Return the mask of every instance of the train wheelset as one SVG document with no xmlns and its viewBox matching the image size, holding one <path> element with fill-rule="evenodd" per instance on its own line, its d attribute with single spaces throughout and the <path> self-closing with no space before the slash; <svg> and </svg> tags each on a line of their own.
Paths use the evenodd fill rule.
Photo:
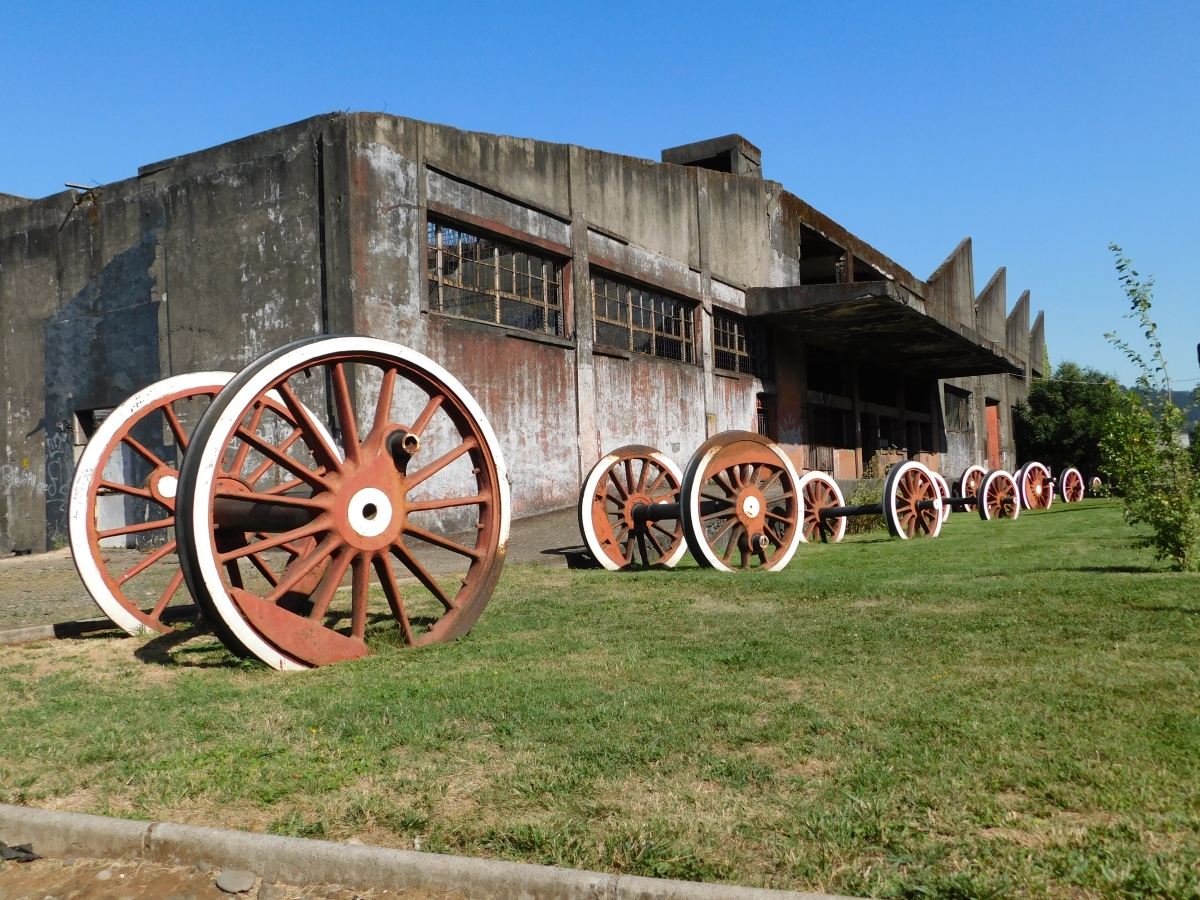
<svg viewBox="0 0 1200 900">
<path fill-rule="evenodd" d="M 432 360 L 399 345 L 366 337 L 338 336 L 300 340 L 266 355 L 238 373 L 205 373 L 168 379 L 136 394 L 111 413 L 84 450 L 72 486 L 69 535 L 82 580 L 104 612 L 129 633 L 166 630 L 162 613 L 183 583 L 220 639 L 238 655 L 256 657 L 276 669 L 305 668 L 365 656 L 367 629 L 390 619 L 404 644 L 420 645 L 453 639 L 468 632 L 486 605 L 504 564 L 510 519 L 509 484 L 498 441 L 480 407 L 457 380 Z M 158 563 L 170 564 L 177 554 L 178 565 L 162 592 L 145 602 L 128 586 Z M 143 542 L 151 552 L 132 567 L 109 569 L 105 546 L 120 540 Z M 170 435 L 176 458 L 153 444 Z M 372 587 L 383 596 L 372 610 Z"/>
</svg>

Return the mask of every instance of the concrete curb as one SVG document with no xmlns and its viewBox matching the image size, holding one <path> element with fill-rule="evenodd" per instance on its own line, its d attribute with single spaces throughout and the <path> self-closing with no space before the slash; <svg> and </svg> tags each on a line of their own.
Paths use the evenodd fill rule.
<svg viewBox="0 0 1200 900">
<path fill-rule="evenodd" d="M 0 841 L 11 844 L 32 842 L 34 851 L 46 857 L 139 858 L 167 865 L 194 865 L 202 861 L 214 867 L 249 869 L 266 881 L 298 885 L 333 882 L 353 888 L 422 889 L 457 893 L 473 900 L 787 900 L 831 900 L 831 896 L 735 886 L 616 875 L 535 865 L 259 834 L 214 828 L 136 821 L 0 804 Z"/>
<path fill-rule="evenodd" d="M 54 624 L 25 626 L 0 631 L 0 645 L 9 645 L 41 640 L 71 637 L 98 631 L 119 630 L 118 626 L 106 617 Z M 196 617 L 200 613 L 197 606 L 189 604 L 166 608 L 161 616 L 162 622 L 176 622 Z"/>
</svg>

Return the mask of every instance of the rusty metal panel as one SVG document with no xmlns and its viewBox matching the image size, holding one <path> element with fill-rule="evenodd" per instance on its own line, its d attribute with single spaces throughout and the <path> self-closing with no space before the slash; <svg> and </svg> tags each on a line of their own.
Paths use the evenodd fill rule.
<svg viewBox="0 0 1200 900">
<path fill-rule="evenodd" d="M 627 359 L 595 356 L 596 423 L 599 449 L 603 453 L 627 444 L 645 444 L 659 449 L 682 467 L 705 438 L 703 372 L 699 367 L 678 364 L 646 357 Z"/>
<path fill-rule="evenodd" d="M 574 381 L 575 350 L 513 337 L 497 328 L 430 316 L 427 345 L 422 351 L 451 372 L 479 402 L 498 437 L 512 486 L 513 515 L 518 517 L 570 506 L 576 502 L 579 488 L 577 424 Z"/>
<path fill-rule="evenodd" d="M 714 377 L 714 398 L 718 432 L 731 429 L 756 431 L 757 397 L 762 388 L 761 383 L 757 379 L 743 378 Z"/>
</svg>

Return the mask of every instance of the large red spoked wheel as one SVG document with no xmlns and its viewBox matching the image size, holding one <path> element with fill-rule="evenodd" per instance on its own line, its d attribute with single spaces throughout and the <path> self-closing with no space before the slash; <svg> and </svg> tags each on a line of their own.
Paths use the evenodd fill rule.
<svg viewBox="0 0 1200 900">
<path fill-rule="evenodd" d="M 1002 518 L 1017 519 L 1021 506 L 1018 494 L 1017 480 L 1004 470 L 994 470 L 986 473 L 980 488 L 978 510 L 981 518 L 985 521 Z"/>
<path fill-rule="evenodd" d="M 480 407 L 458 381 L 432 360 L 399 345 L 365 337 L 341 336 L 300 340 L 266 355 L 238 374 L 215 399 L 198 426 L 181 470 L 178 524 L 181 563 L 189 589 L 227 646 L 282 670 L 316 666 L 367 655 L 366 633 L 369 619 L 393 619 L 405 644 L 417 645 L 449 640 L 466 634 L 484 609 L 504 564 L 510 517 L 508 480 L 497 440 Z M 295 556 L 276 577 L 256 567 L 253 560 L 286 553 Z M 281 420 L 263 407 L 263 398 L 278 394 L 295 424 Z M 264 469 L 253 490 L 247 490 L 239 475 L 248 468 Z M 373 586 L 383 596 L 376 614 L 370 610 Z M 400 580 L 408 575 L 415 584 L 401 591 Z M 329 410 L 323 418 L 310 410 Z"/>
<path fill-rule="evenodd" d="M 910 460 L 894 464 L 889 470 L 885 481 L 882 501 L 885 521 L 891 536 L 908 539 L 927 536 L 935 537 L 939 534 L 942 524 L 940 491 L 930 471 L 921 463 Z"/>
<path fill-rule="evenodd" d="M 980 485 L 988 472 L 980 465 L 971 465 L 964 470 L 959 480 L 959 497 L 970 498 L 977 496 Z"/>
<path fill-rule="evenodd" d="M 751 432 L 729 431 L 709 439 L 696 451 L 685 470 L 682 488 L 685 536 L 691 553 L 700 565 L 729 572 L 754 568 L 777 571 L 787 566 L 801 540 L 802 509 L 798 493 L 799 479 L 789 458 L 769 439 Z"/>
<path fill-rule="evenodd" d="M 1025 509 L 1049 509 L 1054 498 L 1054 484 L 1049 468 L 1039 462 L 1028 462 L 1015 473 L 1014 477 L 1018 486 L 1021 503 Z"/>
<path fill-rule="evenodd" d="M 662 452 L 648 446 L 632 445 L 614 450 L 598 461 L 587 477 L 581 491 L 578 509 L 580 531 L 593 557 L 605 568 L 614 571 L 640 564 L 674 567 L 687 550 L 681 518 L 678 513 L 667 519 L 650 520 L 643 515 L 650 505 L 673 505 L 678 508 L 682 475 L 678 466 Z"/>
<path fill-rule="evenodd" d="M 1081 501 L 1084 497 L 1085 485 L 1082 474 L 1076 469 L 1072 467 L 1060 472 L 1059 487 L 1063 503 L 1072 503 Z"/>
<path fill-rule="evenodd" d="M 171 377 L 142 389 L 113 410 L 95 431 L 77 463 L 68 506 L 69 535 L 74 563 L 87 590 L 105 615 L 132 636 L 148 630 L 164 632 L 171 630 L 160 618 L 184 581 L 175 559 L 175 507 L 178 484 L 177 457 L 187 448 L 190 433 L 211 401 L 234 375 L 226 372 L 202 372 Z M 131 565 L 113 564 L 130 544 L 151 551 Z"/>
<path fill-rule="evenodd" d="M 803 525 L 801 531 L 801 540 L 805 542 L 815 542 L 822 539 L 819 509 L 826 507 L 839 507 L 845 505 L 843 494 L 834 479 L 822 471 L 814 470 L 807 472 L 800 476 L 799 489 L 803 504 Z M 848 519 L 845 516 L 826 520 L 825 525 L 826 533 L 824 539 L 833 542 L 840 542 L 846 533 Z"/>
<path fill-rule="evenodd" d="M 935 482 L 939 490 L 939 495 L 943 502 L 941 510 L 941 515 L 943 524 L 949 517 L 953 509 L 948 503 L 945 503 L 951 496 L 949 484 L 943 476 L 939 473 L 931 471 L 931 475 Z"/>
</svg>

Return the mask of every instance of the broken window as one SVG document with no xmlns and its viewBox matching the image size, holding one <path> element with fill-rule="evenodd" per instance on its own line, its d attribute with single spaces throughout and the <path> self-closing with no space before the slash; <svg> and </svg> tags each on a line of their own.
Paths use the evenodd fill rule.
<svg viewBox="0 0 1200 900">
<path fill-rule="evenodd" d="M 753 375 L 761 379 L 769 378 L 769 362 L 766 333 L 762 326 L 722 311 L 713 310 L 714 366 L 720 370 Z"/>
<path fill-rule="evenodd" d="M 563 297 L 563 267 L 559 262 L 494 239 L 430 221 L 427 232 L 428 307 L 452 316 L 490 322 L 523 330 L 559 336 L 564 334 Z"/>
<path fill-rule="evenodd" d="M 966 432 L 970 431 L 969 410 L 970 393 L 946 384 L 944 388 L 945 420 L 946 430 L 950 432 Z"/>
<path fill-rule="evenodd" d="M 593 275 L 591 282 L 593 299 L 594 339 L 597 344 L 641 354 L 694 363 L 693 342 L 693 305 L 612 278 Z"/>
</svg>

